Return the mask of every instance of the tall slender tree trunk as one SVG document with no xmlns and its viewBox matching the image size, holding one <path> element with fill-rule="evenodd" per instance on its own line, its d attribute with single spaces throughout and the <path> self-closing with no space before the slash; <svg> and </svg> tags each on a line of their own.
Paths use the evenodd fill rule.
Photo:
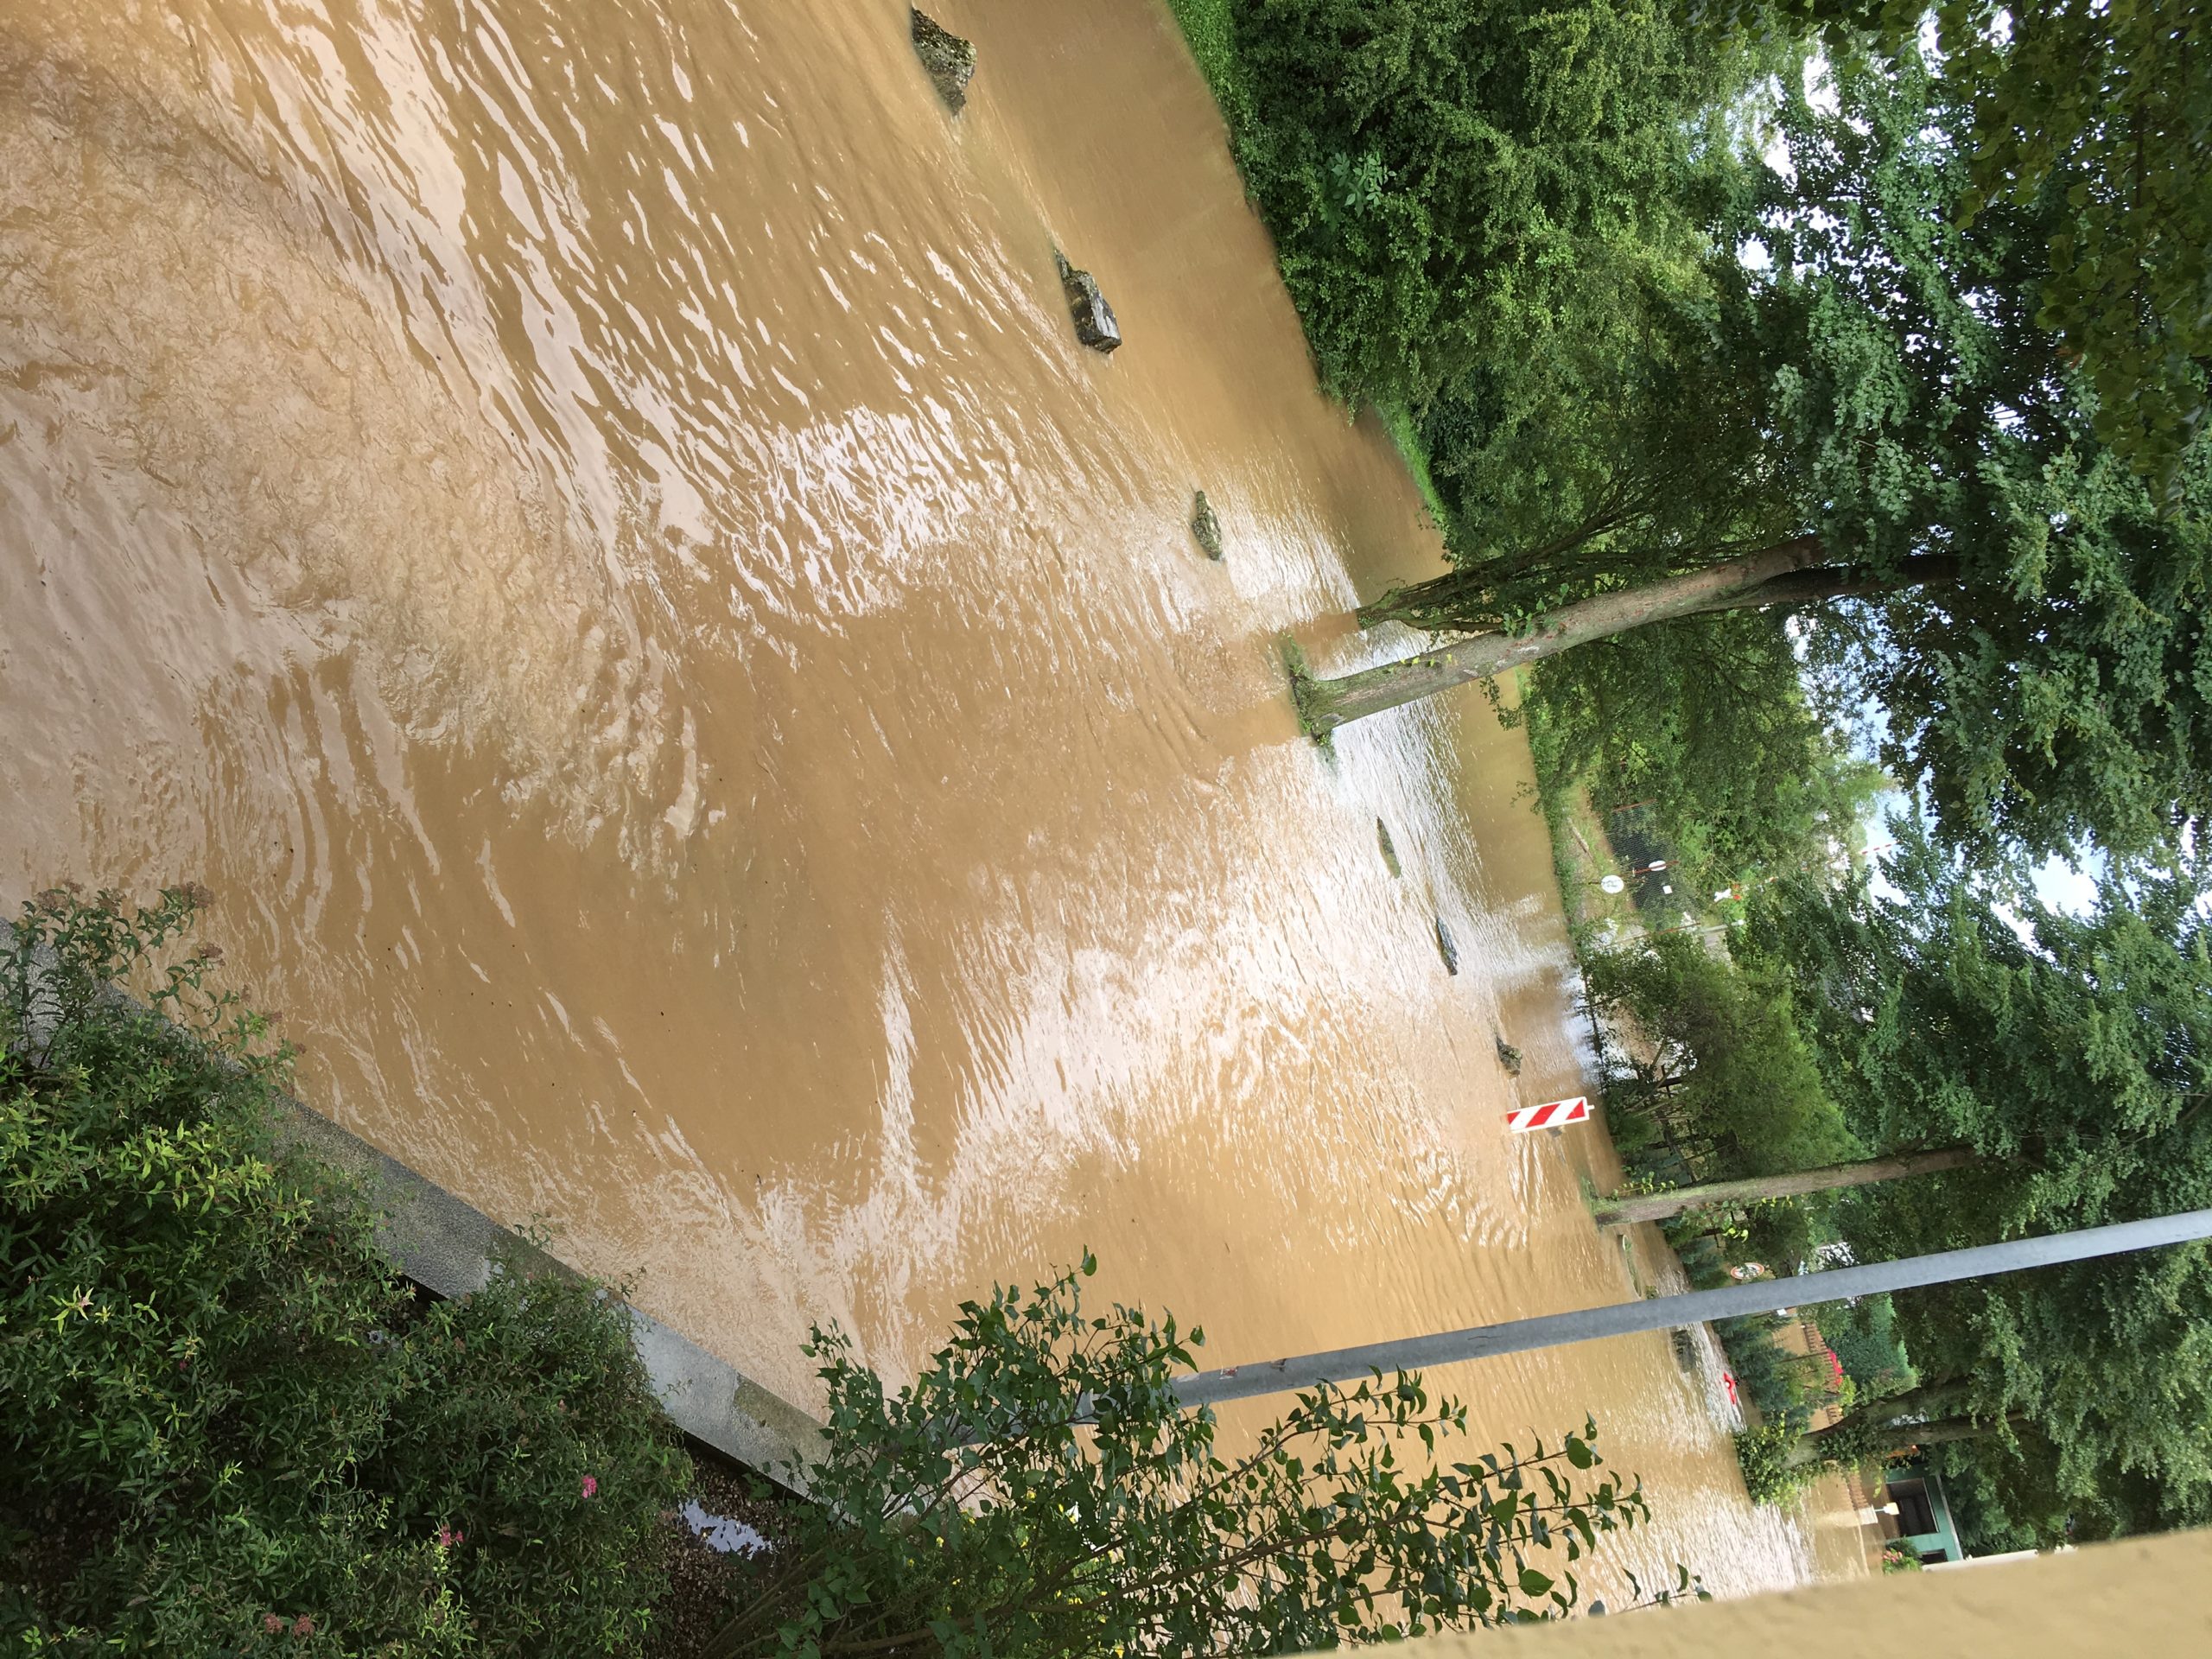
<svg viewBox="0 0 2212 1659">
<path fill-rule="evenodd" d="M 1898 1395 L 1871 1402 L 1857 1408 L 1832 1427 L 1840 1429 L 1855 1421 L 1887 1427 L 1904 1422 L 1923 1421 L 1958 1415 L 1973 1395 L 1973 1382 L 1963 1378 L 1951 1378 L 1920 1385 Z"/>
<path fill-rule="evenodd" d="M 1593 1208 L 1594 1217 L 1601 1226 L 1664 1220 L 1697 1209 L 1806 1195 L 1974 1165 L 1980 1156 L 1970 1147 L 1953 1147 L 1892 1155 L 1783 1174 L 1707 1183 L 1640 1196 L 1602 1200 Z"/>
<path fill-rule="evenodd" d="M 1356 720 L 1656 622 L 1726 610 L 1800 604 L 1959 578 L 1959 562 L 1948 555 L 1908 558 L 1898 571 L 1883 577 L 1857 567 L 1821 565 L 1826 552 L 1819 538 L 1805 536 L 1703 569 L 1581 600 L 1558 609 L 1527 634 L 1476 633 L 1409 658 L 1331 679 L 1297 678 L 1293 687 L 1303 727 L 1317 737 Z"/>
<path fill-rule="evenodd" d="M 1862 1456 L 1876 1463 L 1916 1447 L 1967 1440 L 1993 1432 L 2002 1425 L 1996 1420 L 1977 1421 L 1970 1418 L 1958 1417 L 1918 1422 L 1883 1425 L 1862 1434 L 1842 1435 L 1843 1424 L 1803 1436 L 1789 1450 L 1788 1464 L 1800 1467 L 1834 1457 L 1840 1462 L 1854 1462 Z M 2010 1423 L 2026 1421 L 2022 1414 L 2003 1420 Z"/>
</svg>

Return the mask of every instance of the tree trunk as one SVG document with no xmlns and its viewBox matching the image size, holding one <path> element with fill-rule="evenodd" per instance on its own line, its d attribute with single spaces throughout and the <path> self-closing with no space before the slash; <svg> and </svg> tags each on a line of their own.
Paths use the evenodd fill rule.
<svg viewBox="0 0 2212 1659">
<path fill-rule="evenodd" d="M 1882 579 L 1859 567 L 1820 565 L 1825 550 L 1817 537 L 1803 537 L 1709 567 L 1575 601 L 1552 613 L 1532 632 L 1520 636 L 1497 632 L 1474 634 L 1414 656 L 1328 680 L 1294 677 L 1294 693 L 1304 729 L 1319 737 L 1350 721 L 1659 621 L 1779 603 L 1793 606 L 1960 578 L 1960 562 L 1947 555 L 1909 558 L 1894 575 Z"/>
<path fill-rule="evenodd" d="M 1973 1396 L 1973 1384 L 1968 1380 L 1954 1379 L 1920 1385 L 1900 1395 L 1872 1402 L 1853 1409 L 1827 1428 L 1812 1433 L 1807 1438 L 1817 1441 L 1822 1435 L 1837 1436 L 1857 1432 L 1915 1427 L 1961 1415 Z"/>
<path fill-rule="evenodd" d="M 1666 1219 L 1695 1210 L 1719 1205 L 1760 1201 L 1810 1194 L 1974 1165 L 1980 1156 L 1968 1147 L 1897 1154 L 1790 1173 L 1708 1183 L 1645 1195 L 1599 1201 L 1593 1212 L 1600 1226 Z"/>
<path fill-rule="evenodd" d="M 2004 1423 L 2025 1421 L 2024 1414 L 2005 1419 L 1978 1421 L 1966 1417 L 1885 1425 L 1862 1433 L 1843 1436 L 1841 1424 L 1802 1437 L 1789 1450 L 1787 1460 L 1791 1466 L 1802 1467 L 1834 1456 L 1839 1462 L 1856 1463 L 1860 1458 L 1879 1463 L 1912 1448 L 1967 1440 L 1993 1432 Z"/>
</svg>

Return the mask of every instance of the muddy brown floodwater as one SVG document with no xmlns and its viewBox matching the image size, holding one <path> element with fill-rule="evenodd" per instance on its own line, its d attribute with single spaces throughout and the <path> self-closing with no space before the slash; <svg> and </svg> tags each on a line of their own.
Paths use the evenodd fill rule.
<svg viewBox="0 0 2212 1659">
<path fill-rule="evenodd" d="M 498 1215 L 556 1223 L 563 1251 L 772 1386 L 808 1399 L 807 1323 L 836 1318 L 893 1374 L 926 1351 L 959 1298 L 1096 1249 L 1105 1290 L 1204 1322 L 1218 1363 L 1631 1296 L 1630 1265 L 1585 1219 L 1577 1179 L 1615 1173 L 1599 1129 L 1508 1139 L 1503 1110 L 1584 1086 L 1567 943 L 1524 743 L 1473 696 L 1348 729 L 1332 765 L 1295 736 L 1274 641 L 1291 630 L 1329 664 L 1359 655 L 1348 607 L 1439 556 L 1408 479 L 1377 429 L 1326 404 L 1202 81 L 1158 3 L 944 0 L 939 16 L 981 48 L 966 114 L 948 119 L 914 59 L 894 0 L 0 0 L 0 888 L 200 878 L 221 895 L 210 931 L 304 1051 L 302 1090 L 335 1116 Z M 1646 1478 L 1658 1523 L 1618 1554 L 1643 1570 L 1684 1560 L 1729 1592 L 1864 1564 L 1849 1529 L 1745 1502 L 1712 1351 L 1688 1372 L 1656 1336 L 1491 1363 L 1451 1376 L 1487 1439 L 1600 1419 L 1612 1459 Z M 1053 275 L 1055 241 L 1101 280 L 1128 341 L 1110 360 L 1077 347 Z M 1227 560 L 1207 563 L 1185 528 L 1196 487 L 1221 513 Z M 1435 915 L 1457 936 L 1462 972 L 1443 970 Z M 1395 880 L 1376 852 L 1380 816 L 1405 865 Z M 1497 1063 L 1494 1032 L 1527 1056 L 1517 1081 Z"/>
</svg>

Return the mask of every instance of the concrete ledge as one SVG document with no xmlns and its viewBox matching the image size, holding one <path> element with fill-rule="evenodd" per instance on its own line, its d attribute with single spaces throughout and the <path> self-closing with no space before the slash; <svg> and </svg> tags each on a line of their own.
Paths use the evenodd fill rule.
<svg viewBox="0 0 2212 1659">
<path fill-rule="evenodd" d="M 487 1284 L 495 1256 L 513 1256 L 539 1270 L 571 1273 L 565 1264 L 369 1143 L 296 1101 L 285 1101 L 284 1139 L 359 1179 L 381 1214 L 378 1235 L 408 1277 L 442 1297 L 459 1298 Z M 658 1319 L 631 1307 L 633 1343 L 665 1411 L 684 1433 L 801 1495 L 805 1493 L 804 1470 L 823 1449 L 822 1427 L 810 1414 L 768 1390 Z"/>
</svg>

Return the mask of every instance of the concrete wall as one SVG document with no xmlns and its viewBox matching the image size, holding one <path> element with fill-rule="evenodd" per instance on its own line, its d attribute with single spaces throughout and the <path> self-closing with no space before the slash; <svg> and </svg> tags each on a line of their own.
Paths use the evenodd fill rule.
<svg viewBox="0 0 2212 1659">
<path fill-rule="evenodd" d="M 380 1236 L 409 1278 L 442 1296 L 457 1298 L 486 1284 L 495 1256 L 517 1255 L 537 1268 L 567 1271 L 561 1264 L 467 1204 L 306 1106 L 289 1102 L 285 1137 L 362 1179 L 381 1211 Z M 632 1309 L 633 1341 L 665 1410 L 684 1433 L 799 1492 L 804 1491 L 803 1468 L 822 1447 L 820 1426 L 810 1414 L 772 1393 L 658 1320 Z"/>
<path fill-rule="evenodd" d="M 1963 1659 L 2212 1659 L 2212 1531 L 2191 1531 L 1941 1573 L 1903 1573 L 1745 1599 L 1492 1632 L 1453 1633 L 1399 1647 L 1406 1659 L 1867 1659 L 1884 1655 Z"/>
</svg>

